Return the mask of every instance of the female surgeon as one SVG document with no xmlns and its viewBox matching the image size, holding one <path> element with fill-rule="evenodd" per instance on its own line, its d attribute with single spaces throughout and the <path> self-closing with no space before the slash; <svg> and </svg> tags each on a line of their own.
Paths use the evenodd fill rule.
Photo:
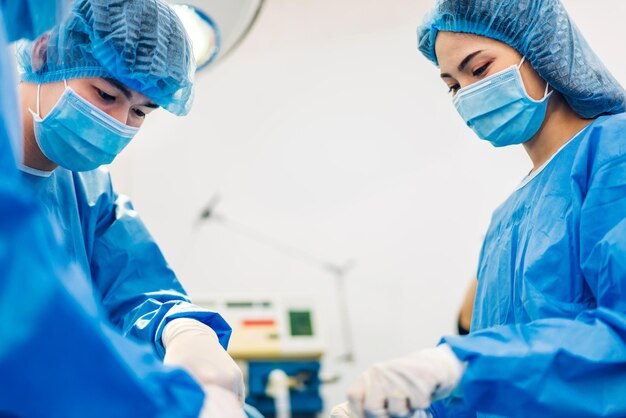
<svg viewBox="0 0 626 418">
<path fill-rule="evenodd" d="M 17 57 L 22 82 L 19 87 L 22 106 L 24 141 L 23 163 L 21 167 L 23 182 L 38 196 L 57 226 L 69 256 L 89 274 L 97 294 L 109 318 L 124 334 L 149 343 L 167 363 L 183 366 L 201 383 L 219 385 L 235 393 L 243 403 L 244 389 L 241 372 L 225 350 L 231 329 L 219 314 L 192 305 L 153 239 L 127 199 L 115 193 L 108 172 L 98 167 L 112 162 L 115 157 L 132 139 L 149 113 L 159 106 L 177 115 L 186 114 L 191 107 L 195 66 L 189 41 L 181 22 L 169 6 L 161 0 L 75 0 L 67 20 L 37 39 L 18 48 Z"/>
<path fill-rule="evenodd" d="M 444 417 L 489 416 L 536 417 L 626 417 L 626 113 L 626 94 L 588 46 L 559 0 L 439 0 L 418 30 L 419 50 L 440 69 L 442 78 L 461 117 L 479 138 L 499 147 L 522 144 L 532 163 L 532 170 L 494 214 L 480 254 L 477 291 L 470 335 L 443 338 L 439 346 L 370 367 L 349 391 L 350 402 L 334 409 L 334 416 L 382 417 L 406 415 Z"/>
</svg>

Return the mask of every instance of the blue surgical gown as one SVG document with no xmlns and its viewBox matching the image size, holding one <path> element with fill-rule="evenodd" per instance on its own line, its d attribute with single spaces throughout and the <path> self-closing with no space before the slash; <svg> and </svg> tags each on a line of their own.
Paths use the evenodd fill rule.
<svg viewBox="0 0 626 418">
<path fill-rule="evenodd" d="M 15 91 L 14 76 L 5 31 L 2 5 L 0 1 L 0 417 L 103 418 L 169 417 L 186 418 L 197 417 L 204 400 L 203 390 L 183 370 L 164 367 L 150 346 L 137 344 L 119 334 L 104 318 L 91 286 L 79 266 L 70 262 L 52 229 L 50 219 L 40 203 L 24 186 L 16 166 L 17 149 L 21 141 L 20 118 Z"/>
<path fill-rule="evenodd" d="M 600 117 L 567 143 L 540 171 L 530 177 L 495 211 L 483 245 L 478 272 L 478 286 L 470 336 L 443 338 L 461 360 L 468 362 L 466 371 L 454 396 L 433 405 L 431 411 L 435 417 L 496 416 L 539 417 L 626 417 L 626 114 Z"/>
<path fill-rule="evenodd" d="M 103 168 L 87 172 L 73 172 L 59 167 L 46 176 L 41 172 L 23 167 L 22 179 L 37 196 L 60 228 L 59 232 L 64 241 L 64 246 L 72 258 L 89 274 L 96 292 L 112 323 L 121 329 L 123 333 L 151 343 L 160 356 L 165 355 L 160 336 L 168 320 L 180 317 L 194 318 L 204 323 L 216 332 L 223 346 L 227 346 L 231 328 L 218 313 L 192 305 L 187 297 L 183 288 L 168 265 L 157 245 L 127 198 L 114 192 L 109 173 Z"/>
<path fill-rule="evenodd" d="M 185 371 L 165 367 L 149 345 L 140 345 L 123 336 L 107 323 L 86 277 L 77 265 L 68 263 L 68 258 L 50 228 L 50 221 L 42 207 L 18 182 L 17 169 L 13 167 L 16 175 L 11 180 L 4 171 L 0 172 L 0 416 L 46 418 L 174 417 L 185 418 L 197 417 L 204 400 L 203 391 Z"/>
<path fill-rule="evenodd" d="M 15 167 L 16 162 L 21 159 L 21 147 L 22 141 L 21 124 L 21 116 L 15 91 L 16 85 L 14 60 L 10 58 L 7 35 L 4 26 L 4 18 L 2 10 L 2 2 L 0 0 L 0 115 L 0 167 L 6 175 L 16 175 L 16 173 L 9 174 L 9 167 Z"/>
</svg>

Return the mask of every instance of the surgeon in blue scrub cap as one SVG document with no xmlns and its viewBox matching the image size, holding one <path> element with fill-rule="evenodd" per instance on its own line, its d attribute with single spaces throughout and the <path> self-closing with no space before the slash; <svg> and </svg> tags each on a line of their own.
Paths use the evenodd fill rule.
<svg viewBox="0 0 626 418">
<path fill-rule="evenodd" d="M 243 403 L 244 389 L 242 373 L 225 350 L 231 330 L 219 314 L 193 305 L 129 200 L 115 192 L 108 172 L 100 166 L 111 162 L 133 138 L 149 113 L 160 107 L 178 115 L 188 113 L 193 96 L 193 78 L 195 67 L 190 42 L 180 20 L 170 7 L 161 0 L 78 0 L 73 3 L 68 19 L 33 42 L 20 45 L 16 51 L 22 82 L 19 89 L 21 95 L 24 138 L 24 154 L 21 168 L 23 181 L 40 199 L 59 228 L 67 253 L 87 272 L 110 319 L 124 334 L 149 343 L 165 363 L 183 366 L 201 383 L 219 385 L 233 392 Z"/>
<path fill-rule="evenodd" d="M 590 49 L 559 0 L 439 0 L 418 30 L 419 50 L 438 67 L 458 113 L 479 138 L 497 146 L 522 144 L 532 163 L 532 170 L 494 213 L 482 249 L 477 276 L 478 284 L 470 335 L 445 337 L 438 346 L 373 366 L 363 374 L 349 392 L 349 403 L 334 408 L 333 417 L 400 417 L 415 413 L 415 417 L 626 417 L 626 191 L 626 93 Z"/>
<path fill-rule="evenodd" d="M 137 343 L 123 336 L 109 324 L 84 271 L 69 259 L 54 231 L 56 222 L 50 220 L 42 204 L 22 183 L 16 164 L 20 156 L 21 134 L 13 67 L 8 42 L 40 34 L 63 16 L 68 0 L 11 0 L 0 4 L 0 417 L 77 417 L 108 418 L 112 417 L 243 418 L 243 411 L 232 393 L 215 385 L 205 385 L 201 388 L 188 374 L 179 369 L 164 366 L 148 345 Z"/>
</svg>

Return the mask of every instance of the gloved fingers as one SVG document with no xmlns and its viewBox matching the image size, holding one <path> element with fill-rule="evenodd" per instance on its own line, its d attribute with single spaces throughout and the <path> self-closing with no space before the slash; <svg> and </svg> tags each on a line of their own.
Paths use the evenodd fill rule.
<svg viewBox="0 0 626 418">
<path fill-rule="evenodd" d="M 414 382 L 413 390 L 411 390 L 407 395 L 409 402 L 411 410 L 423 410 L 428 408 L 432 402 L 432 396 L 437 385 L 434 386 L 425 382 L 418 382 Z"/>
<path fill-rule="evenodd" d="M 242 404 L 243 405 L 245 397 L 245 386 L 243 376 L 243 374 L 240 369 L 233 360 L 229 358 L 225 363 L 230 367 L 222 367 L 218 370 L 215 368 L 206 368 L 205 371 L 200 380 L 203 383 L 214 383 L 233 392 Z"/>
<path fill-rule="evenodd" d="M 365 373 L 364 373 L 348 391 L 348 396 L 349 411 L 357 418 L 361 418 L 365 417 L 364 407 L 365 395 L 365 390 L 366 382 L 368 378 Z"/>
<path fill-rule="evenodd" d="M 392 395 L 387 398 L 386 404 L 388 415 L 394 418 L 409 418 L 413 416 L 413 410 L 407 397 L 403 395 Z"/>
<path fill-rule="evenodd" d="M 203 385 L 211 385 L 216 384 L 234 393 L 243 407 L 245 397 L 245 387 L 242 372 L 234 362 L 225 361 L 221 363 L 213 364 L 209 361 L 202 361 L 202 357 L 194 358 L 190 355 L 170 355 L 171 351 L 167 352 L 163 363 L 183 368 L 198 382 Z"/>
<path fill-rule="evenodd" d="M 353 414 L 353 413 L 350 408 L 349 402 L 344 402 L 344 403 L 337 405 L 331 410 L 331 415 L 330 413 L 331 418 L 359 418 L 357 415 Z"/>
<path fill-rule="evenodd" d="M 395 373 L 389 373 L 388 377 L 394 381 L 390 384 L 395 388 L 397 397 L 407 399 L 409 404 L 408 408 L 412 411 L 425 409 L 429 407 L 432 402 L 433 395 L 440 385 L 440 381 L 437 374 L 436 365 L 429 363 L 420 364 L 416 362 L 412 362 L 403 369 L 396 370 Z M 413 366 L 412 369 L 407 366 Z"/>
<path fill-rule="evenodd" d="M 436 384 L 432 376 L 423 373 L 419 370 L 406 371 L 408 370 L 389 367 L 377 378 L 385 388 L 386 404 L 387 410 L 390 416 L 397 417 L 411 416 L 417 410 L 424 409 L 428 407 L 430 403 L 432 389 Z"/>
<path fill-rule="evenodd" d="M 350 392 L 349 397 L 352 405 L 356 402 L 363 412 L 363 416 L 370 418 L 388 418 L 387 403 L 387 394 L 390 387 L 390 381 L 386 378 L 385 374 L 380 365 L 374 365 L 362 375 L 352 391 Z"/>
<path fill-rule="evenodd" d="M 216 384 L 234 393 L 243 407 L 245 395 L 245 389 L 243 375 L 238 366 L 221 345 L 215 332 L 203 323 L 190 318 L 178 318 L 169 322 L 163 331 L 162 340 L 165 347 L 165 354 L 164 363 L 179 366 L 187 370 L 199 383 L 207 385 Z"/>
<path fill-rule="evenodd" d="M 204 385 L 203 389 L 206 395 L 203 407 L 199 418 L 246 418 L 243 408 L 233 393 L 216 385 Z"/>
<path fill-rule="evenodd" d="M 237 384 L 233 391 L 238 400 L 242 406 L 245 404 L 246 391 L 245 386 L 243 379 L 243 374 L 241 377 L 241 382 Z"/>
</svg>

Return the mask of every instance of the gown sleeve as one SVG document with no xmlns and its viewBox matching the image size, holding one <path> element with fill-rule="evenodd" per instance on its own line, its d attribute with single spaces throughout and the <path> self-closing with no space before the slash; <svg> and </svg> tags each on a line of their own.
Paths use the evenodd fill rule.
<svg viewBox="0 0 626 418">
<path fill-rule="evenodd" d="M 552 416 L 589 416 L 626 417 L 626 304 L 626 156 L 621 156 L 605 162 L 599 167 L 582 167 L 591 171 L 588 181 L 579 183 L 575 192 L 585 196 L 580 208 L 579 246 L 581 268 L 586 281 L 597 302 L 597 307 L 583 311 L 573 319 L 550 318 L 537 320 L 527 323 L 493 327 L 475 332 L 465 337 L 447 337 L 443 339 L 461 360 L 469 362 L 457 392 L 464 405 L 481 412 L 513 416 L 547 417 Z M 454 405 L 453 398 L 433 406 L 440 416 L 445 416 L 445 404 Z M 623 140 L 623 133 L 621 137 L 603 139 L 607 141 Z"/>
<path fill-rule="evenodd" d="M 182 317 L 195 319 L 207 325 L 215 331 L 221 344 L 226 348 L 232 329 L 218 313 L 195 306 L 191 303 L 177 277 L 169 266 L 155 241 L 138 215 L 129 199 L 114 192 L 108 172 L 100 170 L 94 179 L 83 179 L 85 189 L 101 190 L 99 197 L 86 197 L 86 201 L 98 199 L 99 214 L 94 233 L 94 243 L 86 243 L 93 248 L 90 262 L 92 278 L 112 323 L 122 329 L 123 333 L 152 344 L 159 356 L 164 357 L 164 350 L 161 340 L 162 331 L 167 322 L 173 319 Z M 89 182 L 99 182 L 102 184 L 89 184 Z"/>
<path fill-rule="evenodd" d="M 0 176 L 0 416 L 69 418 L 88 417 L 175 417 L 186 418 L 197 417 L 204 401 L 204 393 L 191 377 L 181 370 L 163 366 L 149 345 L 138 344 L 122 336 L 107 322 L 90 284 L 82 269 L 68 262 L 69 258 L 62 249 L 60 237 L 54 234 L 54 225 L 36 200 L 25 192 L 17 176 L 5 175 L 5 168 L 16 171 L 14 163 L 12 167 L 2 165 Z"/>
</svg>

